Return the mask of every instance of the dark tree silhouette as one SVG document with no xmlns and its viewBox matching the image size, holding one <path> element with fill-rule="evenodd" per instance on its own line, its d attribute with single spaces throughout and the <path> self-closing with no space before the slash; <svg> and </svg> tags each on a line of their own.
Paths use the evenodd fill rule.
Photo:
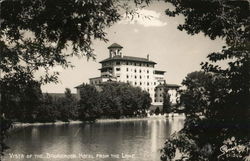
<svg viewBox="0 0 250 161">
<path fill-rule="evenodd" d="M 178 26 L 179 30 L 185 30 L 189 34 L 193 35 L 201 32 L 213 39 L 218 38 L 223 38 L 226 44 L 220 52 L 216 53 L 212 53 L 208 55 L 209 62 L 205 62 L 201 64 L 204 72 L 200 73 L 198 72 L 190 74 L 182 83 L 188 88 L 182 95 L 182 100 L 185 106 L 187 117 L 184 127 L 180 132 L 172 136 L 167 142 L 163 151 L 162 160 L 170 160 L 174 158 L 175 150 L 179 149 L 181 153 L 181 160 L 205 160 L 203 161 L 230 160 L 235 161 L 249 158 L 250 122 L 250 56 L 250 26 L 249 1 L 235 1 L 213 0 L 215 1 L 201 0 L 194 1 L 188 0 L 165 0 L 175 6 L 175 10 L 167 10 L 166 14 L 170 16 L 184 15 L 185 19 L 185 23 Z M 223 68 L 213 63 L 225 60 L 228 62 L 228 66 Z"/>
<path fill-rule="evenodd" d="M 173 108 L 172 110 L 172 105 L 170 99 L 170 94 L 168 92 L 168 88 L 166 87 L 164 87 L 163 100 L 163 111 L 164 113 L 168 113 L 172 112 Z"/>
<path fill-rule="evenodd" d="M 31 78 L 34 80 L 34 74 L 38 71 L 44 71 L 44 74 L 38 80 L 34 81 L 38 83 L 58 82 L 58 72 L 49 72 L 54 66 L 61 66 L 65 68 L 74 66 L 72 65 L 68 58 L 74 56 L 85 56 L 88 58 L 94 58 L 95 54 L 92 48 L 92 42 L 95 38 L 107 42 L 106 35 L 104 31 L 105 28 L 110 26 L 119 20 L 120 16 L 117 10 L 127 8 L 118 1 L 108 0 L 81 1 L 71 0 L 1 0 L 0 3 L 0 55 L 0 71 L 1 73 L 0 78 L 1 88 L 7 88 L 5 83 L 11 78 L 15 81 L 9 82 L 8 87 L 17 85 L 22 83 L 23 78 Z M 5 97 L 3 92 L 1 89 L 1 100 L 4 101 Z M 1 119 L 10 119 L 2 116 L 5 114 L 1 109 Z M 143 2 L 135 0 L 136 4 L 140 5 Z M 15 93 L 9 93 L 11 98 Z M 8 127 L 3 124 L 0 126 Z M 16 83 L 11 86 L 10 83 Z M 31 101 L 34 98 L 30 97 Z M 13 91 L 16 89 L 10 89 Z M 3 149 L 1 143 L 1 149 Z"/>
</svg>

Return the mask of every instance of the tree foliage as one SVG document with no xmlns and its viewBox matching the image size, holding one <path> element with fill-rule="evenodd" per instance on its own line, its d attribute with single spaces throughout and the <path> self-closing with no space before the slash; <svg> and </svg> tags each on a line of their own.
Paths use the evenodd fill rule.
<svg viewBox="0 0 250 161">
<path fill-rule="evenodd" d="M 185 16 L 185 22 L 177 27 L 181 30 L 185 30 L 189 34 L 193 35 L 201 32 L 213 39 L 219 37 L 224 39 L 226 44 L 220 52 L 208 54 L 208 62 L 201 63 L 203 72 L 194 72 L 189 74 L 182 83 L 187 87 L 181 94 L 181 100 L 185 107 L 185 111 L 187 115 L 186 121 L 182 130 L 174 135 L 167 141 L 163 150 L 162 160 L 170 160 L 174 158 L 176 150 L 178 148 L 182 156 L 181 160 L 209 160 L 213 161 L 220 160 L 242 160 L 249 157 L 250 123 L 250 53 L 250 25 L 249 2 L 244 0 L 240 1 L 232 1 L 216 0 L 212 1 L 204 0 L 190 1 L 183 0 L 179 1 L 173 0 L 165 0 L 174 5 L 175 9 L 171 11 L 167 9 L 166 14 L 170 16 L 175 16 L 181 14 Z M 224 68 L 215 63 L 222 61 L 228 62 L 228 66 Z"/>
<path fill-rule="evenodd" d="M 94 120 L 100 116 L 98 115 L 102 113 L 101 109 L 99 105 L 99 94 L 96 88 L 93 86 L 87 84 L 83 84 L 82 88 L 80 89 L 80 93 L 79 110 L 79 118 L 82 120 Z"/>
<path fill-rule="evenodd" d="M 4 112 L 5 117 L 11 119 L 15 119 L 16 121 L 20 121 L 24 122 L 28 121 L 32 122 L 34 118 L 33 117 L 34 112 L 36 108 L 41 102 L 42 93 L 40 89 L 40 83 L 34 80 L 32 75 L 28 75 L 25 73 L 17 73 L 10 75 L 4 79 L 0 80 L 1 94 L 1 102 L 0 100 L 1 106 L 1 116 Z"/>
<path fill-rule="evenodd" d="M 0 0 L 0 70 L 1 87 L 7 89 L 8 87 L 21 86 L 23 82 L 32 80 L 37 83 L 58 82 L 58 72 L 49 72 L 54 66 L 61 66 L 65 68 L 73 66 L 68 58 L 72 56 L 87 56 L 87 58 L 94 58 L 95 55 L 92 46 L 93 39 L 99 39 L 106 42 L 107 41 L 104 29 L 108 27 L 119 20 L 120 16 L 119 9 L 129 9 L 119 1 L 107 0 L 23 0 Z M 9 93 L 8 99 L 9 103 L 5 108 L 13 109 L 20 106 L 13 101 L 15 93 Z M 34 76 L 37 71 L 43 71 L 44 74 L 37 80 Z M 22 89 L 16 88 L 21 90 L 20 92 L 15 89 L 10 89 L 9 92 L 22 93 Z M 144 1 L 134 0 L 135 4 L 141 5 Z M 32 101 L 33 97 L 28 98 Z M 10 83 L 16 83 L 11 86 Z M 1 88 L 1 94 L 3 93 Z"/>
<path fill-rule="evenodd" d="M 146 116 L 146 110 L 149 108 L 151 101 L 149 94 L 137 87 L 133 87 L 125 83 L 106 83 L 97 87 L 89 85 L 84 85 L 81 89 L 80 96 L 81 96 L 79 108 L 79 114 L 81 119 L 88 120 L 93 120 L 101 117 L 110 118 L 119 118 L 122 116 L 128 117 L 139 116 Z"/>
<path fill-rule="evenodd" d="M 2 115 L 0 117 L 0 154 L 1 156 L 4 155 L 4 151 L 9 148 L 6 144 L 5 141 L 6 137 L 7 139 L 8 133 L 8 129 L 11 128 L 12 124 L 12 121 L 8 119 L 4 118 L 6 117 Z"/>
<path fill-rule="evenodd" d="M 66 88 L 65 91 L 65 97 L 61 98 L 62 102 L 62 105 L 59 106 L 61 115 L 61 120 L 68 121 L 70 120 L 68 119 L 72 119 L 74 120 L 78 119 L 78 108 L 77 101 L 76 97 L 72 95 L 71 90 L 68 88 Z"/>
<path fill-rule="evenodd" d="M 6 75 L 22 71 L 28 73 L 33 73 L 43 67 L 47 71 L 56 65 L 61 65 L 65 67 L 69 66 L 70 62 L 66 59 L 70 56 L 75 55 L 81 56 L 82 55 L 93 57 L 93 50 L 91 47 L 93 39 L 98 39 L 106 41 L 104 28 L 110 26 L 119 19 L 119 15 L 117 9 L 111 0 L 106 0 L 102 1 L 98 0 L 93 1 L 57 0 L 39 0 L 35 1 L 31 0 L 5 0 L 0 3 L 1 9 L 1 29 L 0 34 L 1 64 L 0 68 Z M 46 82 L 55 80 L 54 77 L 46 77 L 42 80 Z M 69 48 L 69 45 L 73 46 L 71 52 L 65 52 L 65 49 Z"/>
<path fill-rule="evenodd" d="M 163 111 L 164 113 L 168 113 L 172 112 L 173 108 L 172 110 L 172 105 L 170 99 L 170 94 L 168 92 L 169 89 L 166 87 L 164 87 L 163 100 Z"/>
<path fill-rule="evenodd" d="M 68 122 L 66 121 L 74 120 L 78 119 L 78 108 L 77 101 L 76 97 L 72 95 L 70 89 L 66 87 L 64 96 L 52 96 L 51 94 L 45 93 L 42 98 L 41 104 L 37 107 L 36 113 L 36 117 L 35 121 L 40 122 L 54 122 L 58 120 Z"/>
</svg>

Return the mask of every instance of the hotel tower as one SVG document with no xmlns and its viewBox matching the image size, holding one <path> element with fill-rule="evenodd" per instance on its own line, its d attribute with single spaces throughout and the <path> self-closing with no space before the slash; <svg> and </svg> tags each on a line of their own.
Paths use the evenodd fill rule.
<svg viewBox="0 0 250 161">
<path fill-rule="evenodd" d="M 164 84 L 168 86 L 171 97 L 172 103 L 176 103 L 176 89 L 180 87 L 177 85 L 167 85 L 165 81 L 165 71 L 155 69 L 155 66 L 157 63 L 149 59 L 149 55 L 145 58 L 136 57 L 128 56 L 123 55 L 122 50 L 122 46 L 116 43 L 115 43 L 108 47 L 109 53 L 109 57 L 101 61 L 100 75 L 99 77 L 90 78 L 90 85 L 97 85 L 106 82 L 110 81 L 123 82 L 131 84 L 131 85 L 141 87 L 141 89 L 146 91 L 149 93 L 152 100 L 152 105 L 161 106 L 163 102 L 163 90 Z M 77 89 L 81 87 L 78 85 Z M 77 91 L 79 95 L 79 90 L 77 90 Z"/>
</svg>

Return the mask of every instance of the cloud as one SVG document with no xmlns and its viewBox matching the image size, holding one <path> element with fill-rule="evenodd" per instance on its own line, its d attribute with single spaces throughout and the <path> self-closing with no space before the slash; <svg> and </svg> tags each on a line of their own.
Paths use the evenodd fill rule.
<svg viewBox="0 0 250 161">
<path fill-rule="evenodd" d="M 136 24 L 143 25 L 145 27 L 162 27 L 167 25 L 167 23 L 160 20 L 161 13 L 155 11 L 143 9 L 139 9 L 132 15 L 128 15 L 124 14 L 122 20 L 118 23 L 123 24 Z"/>
</svg>

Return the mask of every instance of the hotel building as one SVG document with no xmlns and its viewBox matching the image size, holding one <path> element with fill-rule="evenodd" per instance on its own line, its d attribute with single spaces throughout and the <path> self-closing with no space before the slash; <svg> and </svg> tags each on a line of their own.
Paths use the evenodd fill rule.
<svg viewBox="0 0 250 161">
<path fill-rule="evenodd" d="M 97 85 L 106 82 L 110 81 L 123 82 L 131 84 L 131 85 L 141 87 L 141 89 L 147 91 L 152 99 L 152 105 L 162 105 L 163 101 L 163 86 L 166 85 L 165 78 L 165 71 L 155 69 L 155 66 L 157 63 L 149 59 L 149 55 L 145 58 L 136 57 L 128 56 L 123 55 L 122 50 L 122 46 L 116 43 L 115 43 L 108 47 L 109 53 L 109 57 L 101 61 L 100 75 L 99 77 L 91 78 L 89 80 L 91 85 Z M 170 90 L 175 90 L 180 86 L 176 85 L 169 86 Z M 170 94 L 173 101 L 175 96 L 172 94 Z M 80 86 L 77 87 L 77 92 L 79 95 L 79 90 Z"/>
</svg>

